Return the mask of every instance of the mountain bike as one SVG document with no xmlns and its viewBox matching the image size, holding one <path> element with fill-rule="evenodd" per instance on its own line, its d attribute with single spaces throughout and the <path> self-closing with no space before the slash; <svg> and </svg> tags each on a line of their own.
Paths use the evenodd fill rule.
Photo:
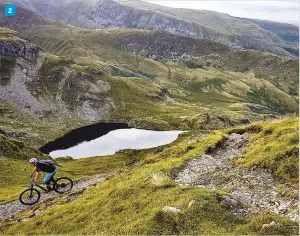
<svg viewBox="0 0 300 236">
<path fill-rule="evenodd" d="M 34 182 L 33 178 L 33 174 L 30 175 L 30 180 L 31 184 L 29 188 L 22 192 L 19 197 L 20 202 L 25 205 L 32 205 L 38 202 L 41 196 L 41 195 L 40 191 L 33 187 L 38 187 L 46 193 L 50 192 L 49 191 L 48 189 L 43 186 L 39 183 Z M 70 191 L 73 187 L 73 182 L 70 178 L 64 177 L 62 177 L 55 180 L 54 179 L 53 186 L 53 190 L 56 192 L 61 194 Z"/>
</svg>

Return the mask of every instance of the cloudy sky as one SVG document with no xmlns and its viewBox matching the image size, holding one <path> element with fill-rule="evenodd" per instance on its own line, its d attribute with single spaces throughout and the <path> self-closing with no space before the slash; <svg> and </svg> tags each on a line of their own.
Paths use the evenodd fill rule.
<svg viewBox="0 0 300 236">
<path fill-rule="evenodd" d="M 274 21 L 294 24 L 299 25 L 299 1 L 295 0 L 275 1 L 263 1 L 255 0 L 249 1 L 245 0 L 241 1 L 214 0 L 208 1 L 196 0 L 192 1 L 190 0 L 186 1 L 180 0 L 145 0 L 145 1 L 165 6 L 172 7 L 180 8 L 199 9 L 210 10 L 229 14 L 233 16 L 250 18 L 268 20 Z"/>
</svg>

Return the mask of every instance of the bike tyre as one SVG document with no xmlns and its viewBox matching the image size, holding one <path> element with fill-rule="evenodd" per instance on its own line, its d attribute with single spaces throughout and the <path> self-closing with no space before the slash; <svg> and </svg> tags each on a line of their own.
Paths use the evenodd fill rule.
<svg viewBox="0 0 300 236">
<path fill-rule="evenodd" d="M 62 178 L 59 178 L 55 180 L 53 188 L 56 192 L 61 194 L 69 191 L 73 188 L 73 184 L 74 185 L 72 180 L 70 178 L 64 177 L 60 177 Z M 57 183 L 61 180 L 65 180 L 69 181 L 70 185 L 70 188 L 68 190 L 64 191 L 62 191 L 58 188 L 57 187 Z"/>
<path fill-rule="evenodd" d="M 21 193 L 19 197 L 19 201 L 24 205 L 33 205 L 37 203 L 40 199 L 41 195 L 39 191 L 35 189 L 32 189 L 33 193 L 34 191 L 37 195 L 38 196 L 36 201 L 32 202 L 29 203 L 23 200 L 22 198 L 23 194 L 24 194 L 29 191 L 30 191 L 32 190 L 31 189 L 27 189 L 25 190 Z"/>
</svg>

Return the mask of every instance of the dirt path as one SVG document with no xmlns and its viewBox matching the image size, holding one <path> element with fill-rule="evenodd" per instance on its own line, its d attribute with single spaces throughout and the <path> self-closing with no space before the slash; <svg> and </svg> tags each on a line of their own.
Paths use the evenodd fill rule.
<svg viewBox="0 0 300 236">
<path fill-rule="evenodd" d="M 19 200 L 16 200 L 0 205 L 0 219 L 10 218 L 23 211 L 27 209 L 35 207 L 38 203 L 32 206 L 29 206 L 21 204 Z M 88 187 L 92 185 L 105 180 L 110 177 L 116 174 L 117 173 L 112 173 L 110 174 L 103 174 L 97 175 L 87 178 L 82 179 L 78 181 L 74 182 L 74 186 L 72 192 L 77 190 L 77 192 L 81 190 L 85 191 L 84 190 Z M 55 192 L 56 191 L 52 191 L 49 193 L 42 193 L 41 191 L 41 197 L 39 203 L 46 201 L 47 199 L 60 197 L 62 195 Z M 74 200 L 76 198 L 74 194 L 70 193 L 70 199 Z"/>
<path fill-rule="evenodd" d="M 292 221 L 298 221 L 298 191 L 289 186 L 275 182 L 271 174 L 265 170 L 254 168 L 251 169 L 239 167 L 235 167 L 231 164 L 236 157 L 243 152 L 249 138 L 249 134 L 242 135 L 233 133 L 223 145 L 207 155 L 203 155 L 198 158 L 190 160 L 179 172 L 175 177 L 175 182 L 182 185 L 188 185 L 199 186 L 211 189 L 222 190 L 232 194 L 228 197 L 220 196 L 220 200 L 227 204 L 232 213 L 242 216 L 253 214 L 258 214 L 261 212 L 269 212 L 289 217 Z M 291 193 L 293 193 L 286 197 L 282 190 L 280 191 L 283 187 Z"/>
</svg>

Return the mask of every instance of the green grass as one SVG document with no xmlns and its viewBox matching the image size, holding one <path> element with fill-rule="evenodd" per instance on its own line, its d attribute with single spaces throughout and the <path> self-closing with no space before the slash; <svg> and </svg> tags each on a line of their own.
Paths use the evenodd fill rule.
<svg viewBox="0 0 300 236">
<path fill-rule="evenodd" d="M 175 184 L 174 183 L 171 177 L 168 173 L 160 171 L 159 172 L 153 173 L 151 183 L 158 188 L 165 188 L 170 187 Z"/>
<path fill-rule="evenodd" d="M 1 168 L 0 177 L 1 178 L 0 185 L 0 204 L 5 202 L 11 200 L 17 199 L 22 191 L 29 187 L 30 181 L 29 176 L 33 168 L 26 160 L 17 159 L 2 157 L 0 157 L 0 164 Z"/>
<path fill-rule="evenodd" d="M 16 32 L 10 29 L 6 28 L 0 28 L 0 38 L 7 38 L 11 36 L 11 35 L 15 35 L 16 33 Z"/>
<path fill-rule="evenodd" d="M 269 169 L 278 180 L 297 186 L 299 181 L 298 175 L 299 171 L 298 157 L 299 153 L 299 119 L 291 117 L 280 120 L 271 121 L 267 123 L 260 123 L 255 125 L 256 128 L 260 130 L 260 132 L 254 135 L 251 139 L 247 150 L 240 158 L 237 163 L 247 167 L 258 166 L 264 168 Z"/>
<path fill-rule="evenodd" d="M 49 141 L 62 135 L 69 130 L 65 127 L 68 125 L 68 121 L 64 124 L 64 128 L 60 123 L 60 128 L 58 129 L 59 124 L 57 122 L 56 125 L 43 121 L 39 120 L 39 119 L 28 114 L 22 111 L 14 104 L 4 101 L 0 101 L 0 117 L 1 115 L 0 124 L 0 128 L 8 132 L 14 132 L 21 133 L 19 132 L 25 133 L 23 140 L 30 144 L 34 147 L 37 148 L 43 145 Z"/>
<path fill-rule="evenodd" d="M 216 130 L 209 135 L 201 138 L 197 132 L 182 134 L 178 140 L 171 144 L 160 153 L 141 153 L 138 167 L 120 174 L 104 182 L 100 183 L 94 188 L 84 194 L 75 201 L 47 209 L 44 213 L 36 216 L 28 221 L 2 227 L 2 233 L 9 234 L 16 232 L 20 234 L 138 234 L 214 234 L 220 235 L 229 234 L 297 234 L 297 224 L 281 217 L 264 215 L 242 219 L 230 213 L 225 206 L 217 201 L 216 192 L 198 187 L 183 187 L 176 185 L 169 185 L 166 176 L 175 168 L 180 166 L 187 160 L 198 156 L 206 152 L 208 148 L 223 140 L 227 133 Z M 161 209 L 167 205 L 180 208 L 181 212 L 176 214 L 165 212 Z M 279 224 L 277 228 L 262 229 L 262 225 L 274 221 Z M 153 182 L 154 175 L 165 180 Z M 188 205 L 191 200 L 196 201 L 189 209 Z M 84 166 L 81 162 L 80 166 Z"/>
<path fill-rule="evenodd" d="M 28 145 L 21 141 L 13 139 L 11 139 L 1 134 L 0 135 L 0 145 L 1 147 L 0 152 L 0 156 L 8 157 L 18 159 L 26 159 L 34 157 L 38 157 L 42 156 L 38 151 L 33 148 L 29 147 Z"/>
<path fill-rule="evenodd" d="M 244 50 L 234 50 L 224 53 L 220 53 L 218 57 L 210 56 L 206 57 L 205 59 L 201 59 L 201 62 L 204 63 L 209 62 L 213 67 L 227 70 L 243 72 L 244 73 L 254 73 L 256 78 L 261 78 L 267 80 L 281 90 L 288 94 L 290 86 L 296 91 L 294 92 L 298 94 L 298 79 L 299 75 L 298 71 L 299 69 L 298 60 L 278 56 L 268 53 L 257 52 Z"/>
</svg>

